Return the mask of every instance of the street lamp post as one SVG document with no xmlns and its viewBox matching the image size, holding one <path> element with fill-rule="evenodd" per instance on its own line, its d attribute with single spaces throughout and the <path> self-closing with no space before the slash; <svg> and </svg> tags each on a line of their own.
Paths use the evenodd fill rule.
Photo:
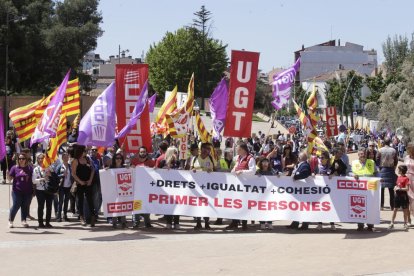
<svg viewBox="0 0 414 276">
<path fill-rule="evenodd" d="M 355 73 L 352 77 L 348 84 L 346 89 L 345 92 L 342 104 L 341 117 L 342 124 L 344 124 L 344 119 L 343 121 L 344 114 L 344 110 L 345 102 L 347 97 L 348 91 L 352 82 L 354 78 L 357 74 L 361 66 L 371 65 L 371 63 L 362 63 L 364 64 L 360 64 L 355 71 Z"/>
</svg>

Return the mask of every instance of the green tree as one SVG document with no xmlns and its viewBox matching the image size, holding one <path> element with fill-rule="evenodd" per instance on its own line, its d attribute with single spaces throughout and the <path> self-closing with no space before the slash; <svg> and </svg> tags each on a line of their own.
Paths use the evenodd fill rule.
<svg viewBox="0 0 414 276">
<path fill-rule="evenodd" d="M 200 60 L 202 60 L 202 46 L 200 42 L 202 34 L 198 29 L 191 27 L 183 27 L 172 33 L 168 31 L 161 41 L 150 46 L 146 56 L 146 60 L 149 65 L 149 77 L 152 87 L 163 97 L 165 91 L 170 90 L 177 84 L 180 91 L 187 91 L 188 82 L 193 71 L 195 75 L 195 96 L 200 97 L 202 88 L 201 79 L 202 69 Z M 228 58 L 225 50 L 227 45 L 223 45 L 221 41 L 211 38 L 207 38 L 205 42 L 205 48 L 206 86 L 207 96 L 211 95 L 215 87 L 222 77 L 224 72 L 227 67 Z"/>
<path fill-rule="evenodd" d="M 409 42 L 407 36 L 399 36 L 395 35 L 393 39 L 389 36 L 382 46 L 385 60 L 384 64 L 387 70 L 387 74 L 395 75 L 399 72 L 402 64 L 407 56 L 410 55 L 411 50 L 409 46 Z"/>
<path fill-rule="evenodd" d="M 99 0 L 67 0 L 63 1 L 41 0 L 26 0 L 20 1 L 0 0 L 0 12 L 1 42 L 7 41 L 9 46 L 9 61 L 8 65 L 9 73 L 9 93 L 19 93 L 48 94 L 55 86 L 59 85 L 65 73 L 71 68 L 73 78 L 81 73 L 82 58 L 87 52 L 96 48 L 98 37 L 103 33 L 99 26 L 102 21 L 102 15 L 97 11 Z M 4 83 L 5 69 L 2 65 L 0 69 L 0 83 Z M 13 19 L 23 15 L 27 18 L 23 21 L 17 22 Z M 6 34 L 6 20 L 8 14 L 10 18 L 8 32 Z M 0 55 L 0 63 L 5 64 L 4 55 Z M 4 52 L 5 44 L 1 43 L 0 51 Z M 89 81 L 84 76 L 82 80 Z"/>
<path fill-rule="evenodd" d="M 402 127 L 408 130 L 410 139 L 414 140 L 414 113 L 412 112 L 414 109 L 414 77 L 412 73 L 414 69 L 414 63 L 407 58 L 401 67 L 401 74 L 404 79 L 396 83 L 392 83 L 387 86 L 386 91 L 382 94 L 380 99 L 381 103 L 379 113 L 379 127 L 383 129 L 390 129 L 394 131 L 398 128 Z"/>
<path fill-rule="evenodd" d="M 193 21 L 193 26 L 200 31 L 201 35 L 199 36 L 201 47 L 201 91 L 200 96 L 204 98 L 207 93 L 206 88 L 207 90 L 206 75 L 206 68 L 205 64 L 206 60 L 206 42 L 208 38 L 210 31 L 210 26 L 208 26 L 208 22 L 211 18 L 211 12 L 206 9 L 204 5 L 202 5 L 200 10 L 193 14 L 197 17 Z"/>
<path fill-rule="evenodd" d="M 349 71 L 345 77 L 341 73 L 339 79 L 332 79 L 327 82 L 327 88 L 326 92 L 327 98 L 327 102 L 329 106 L 335 106 L 341 114 L 342 118 L 345 116 L 347 118 L 350 114 L 351 118 L 351 126 L 353 129 L 353 118 L 354 104 L 356 100 L 361 101 L 361 89 L 363 86 L 363 77 L 359 75 L 353 70 Z M 341 113 L 343 108 L 343 114 Z"/>
<path fill-rule="evenodd" d="M 365 83 L 372 93 L 366 98 L 366 102 L 373 102 L 378 103 L 381 95 L 385 92 L 386 88 L 389 83 L 389 79 L 383 78 L 383 74 L 381 70 L 376 76 L 366 76 L 365 81 Z"/>
</svg>

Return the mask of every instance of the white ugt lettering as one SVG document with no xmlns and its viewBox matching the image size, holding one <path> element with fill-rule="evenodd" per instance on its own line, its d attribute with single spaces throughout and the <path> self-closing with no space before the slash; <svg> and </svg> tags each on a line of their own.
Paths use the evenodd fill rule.
<svg viewBox="0 0 414 276">
<path fill-rule="evenodd" d="M 251 76 L 252 62 L 246 62 L 246 67 L 245 73 L 243 77 L 242 73 L 243 75 L 244 64 L 245 62 L 243 61 L 238 61 L 237 76 L 237 80 L 242 83 L 246 83 L 250 81 Z"/>
<path fill-rule="evenodd" d="M 235 118 L 235 124 L 234 128 L 236 131 L 240 131 L 241 123 L 242 116 L 243 117 L 245 117 L 246 113 L 244 112 L 238 112 L 234 111 L 232 114 Z"/>
</svg>

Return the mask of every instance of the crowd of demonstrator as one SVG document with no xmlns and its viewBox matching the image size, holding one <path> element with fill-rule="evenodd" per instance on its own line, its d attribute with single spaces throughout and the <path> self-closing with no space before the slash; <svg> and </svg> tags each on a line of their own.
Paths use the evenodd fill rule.
<svg viewBox="0 0 414 276">
<path fill-rule="evenodd" d="M 278 175 L 290 176 L 295 179 L 304 179 L 312 175 L 353 176 L 357 178 L 363 176 L 381 176 L 382 194 L 381 208 L 384 208 L 384 190 L 388 189 L 390 196 L 390 208 L 394 210 L 394 216 L 389 228 L 393 228 L 396 211 L 401 207 L 404 211 L 404 226 L 407 230 L 411 223 L 410 214 L 414 214 L 414 144 L 407 144 L 407 154 L 401 153 L 400 143 L 396 137 L 378 137 L 367 136 L 357 149 L 358 159 L 350 163 L 347 152 L 350 148 L 346 135 L 342 133 L 335 139 L 323 139 L 329 151 L 321 152 L 314 150 L 310 156 L 306 153 L 306 141 L 302 138 L 281 134 L 269 136 L 259 133 L 247 139 L 238 139 L 228 138 L 221 142 L 202 143 L 193 135 L 189 135 L 189 157 L 183 161 L 179 159 L 179 141 L 168 137 L 154 136 L 153 143 L 154 152 L 150 154 L 144 146 L 135 154 L 124 152 L 123 147 L 116 143 L 109 148 L 86 147 L 76 144 L 77 132 L 75 128 L 68 136 L 68 143 L 59 149 L 59 160 L 47 168 L 43 166 L 44 152 L 42 145 L 35 145 L 32 149 L 24 148 L 15 140 L 13 132 L 8 131 L 6 139 L 6 156 L 2 163 L 4 184 L 8 179 L 12 184 L 12 203 L 9 219 L 9 227 L 13 229 L 16 213 L 21 210 L 21 225 L 29 228 L 28 220 L 35 221 L 30 206 L 34 196 L 37 201 L 37 222 L 39 228 L 51 228 L 63 221 L 80 221 L 81 225 L 94 227 L 98 219 L 101 225 L 108 223 L 114 227 L 153 228 L 150 214 L 139 214 L 128 217 L 100 218 L 102 199 L 99 175 L 99 170 L 105 169 L 142 166 L 152 168 L 180 170 L 230 172 L 235 174 Z M 212 229 L 212 225 L 224 225 L 223 218 L 218 218 L 212 223 L 209 217 L 201 218 L 194 218 L 194 230 L 205 229 Z M 180 229 L 180 216 L 166 215 L 158 219 L 168 229 Z M 241 221 L 231 219 L 225 230 L 248 229 L 247 221 Z M 294 221 L 287 227 L 293 229 L 308 230 L 310 223 Z M 260 230 L 273 229 L 271 221 L 260 221 Z M 399 177 L 395 173 L 399 159 L 405 164 L 398 167 Z M 57 191 L 51 193 L 49 187 L 57 186 Z M 358 231 L 364 230 L 364 224 L 358 224 Z M 317 229 L 322 229 L 322 223 L 315 222 Z M 335 224 L 330 222 L 330 229 L 335 231 Z M 368 225 L 366 229 L 371 232 L 374 225 Z M 52 226 L 52 213 L 56 224 Z M 142 218 L 143 224 L 139 225 Z"/>
</svg>

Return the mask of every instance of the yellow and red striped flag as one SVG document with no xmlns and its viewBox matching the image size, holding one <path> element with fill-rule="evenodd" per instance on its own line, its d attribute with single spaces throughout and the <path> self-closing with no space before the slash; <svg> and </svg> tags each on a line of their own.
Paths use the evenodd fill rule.
<svg viewBox="0 0 414 276">
<path fill-rule="evenodd" d="M 56 94 L 57 90 L 56 88 L 48 97 L 44 98 L 25 106 L 15 109 L 10 112 L 10 117 L 16 130 L 17 137 L 18 137 L 21 143 L 31 137 L 36 127 L 38 122 L 52 98 Z M 68 116 L 80 113 L 80 104 L 79 85 L 79 81 L 76 77 L 76 79 L 69 81 L 67 86 L 62 108 L 62 114 L 66 113 L 66 116 Z"/>
<path fill-rule="evenodd" d="M 199 112 L 196 112 L 195 116 L 196 124 L 200 139 L 203 143 L 207 142 L 211 143 L 212 141 L 212 136 L 207 130 L 199 114 Z"/>
<path fill-rule="evenodd" d="M 355 125 L 355 129 L 359 129 L 359 121 L 357 120 Z"/>
<path fill-rule="evenodd" d="M 159 125 L 164 125 L 165 123 L 165 115 L 167 114 L 171 114 L 177 109 L 176 98 L 178 89 L 176 85 L 173 90 L 169 96 L 165 101 L 158 112 L 158 113 L 155 119 L 155 123 Z"/>
<path fill-rule="evenodd" d="M 62 114 L 60 118 L 59 125 L 56 133 L 56 137 L 49 139 L 49 146 L 45 154 L 45 157 L 43 161 L 43 165 L 46 169 L 48 167 L 55 162 L 58 158 L 58 150 L 61 145 L 66 142 L 67 142 L 67 121 L 66 114 Z"/>
<path fill-rule="evenodd" d="M 314 112 L 316 111 L 318 104 L 317 100 L 317 96 L 316 94 L 317 92 L 316 87 L 314 82 L 313 86 L 313 90 L 306 103 L 307 103 L 308 109 L 309 109 Z"/>
<path fill-rule="evenodd" d="M 187 99 L 183 106 L 178 109 L 177 111 L 172 114 L 165 114 L 166 120 L 168 127 L 168 131 L 172 138 L 180 138 L 186 135 L 189 130 L 189 122 L 190 122 L 194 105 L 194 73 L 193 73 L 188 86 L 188 94 Z"/>
</svg>

